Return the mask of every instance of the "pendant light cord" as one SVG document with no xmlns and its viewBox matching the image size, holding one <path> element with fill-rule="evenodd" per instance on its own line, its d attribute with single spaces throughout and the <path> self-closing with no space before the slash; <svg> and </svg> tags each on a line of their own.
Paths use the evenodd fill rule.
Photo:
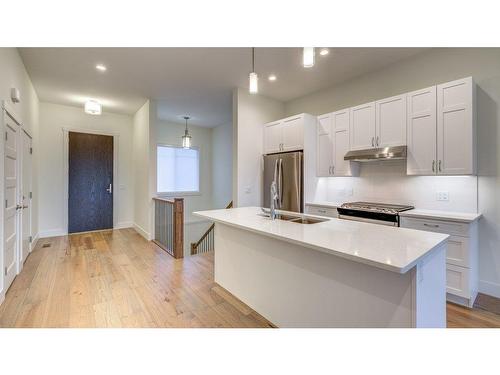
<svg viewBox="0 0 500 375">
<path fill-rule="evenodd" d="M 255 73 L 255 49 L 256 48 L 252 47 L 252 72 Z"/>
</svg>

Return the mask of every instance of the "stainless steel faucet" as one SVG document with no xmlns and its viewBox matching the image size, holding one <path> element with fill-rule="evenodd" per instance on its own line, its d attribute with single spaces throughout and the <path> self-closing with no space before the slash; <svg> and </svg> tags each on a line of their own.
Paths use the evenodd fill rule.
<svg viewBox="0 0 500 375">
<path fill-rule="evenodd" d="M 271 220 L 275 220 L 276 218 L 276 205 L 278 197 L 277 190 L 276 182 L 274 180 L 271 184 L 270 189 L 270 216 Z"/>
</svg>

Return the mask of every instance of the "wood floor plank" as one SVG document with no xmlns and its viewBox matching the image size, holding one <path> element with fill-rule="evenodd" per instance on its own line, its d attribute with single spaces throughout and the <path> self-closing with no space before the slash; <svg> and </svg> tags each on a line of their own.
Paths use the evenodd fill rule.
<svg viewBox="0 0 500 375">
<path fill-rule="evenodd" d="M 0 307 L 0 327 L 204 327 L 228 327 L 249 328 L 274 327 L 271 323 L 223 288 L 214 282 L 214 256 L 212 252 L 179 259 L 173 258 L 153 243 L 145 240 L 132 228 L 117 230 L 85 233 L 39 240 L 36 247 L 26 260 L 23 270 L 16 278 L 7 293 L 5 301 Z M 447 304 L 447 327 L 500 327 L 500 315 L 477 309 L 468 309 L 457 305 Z"/>
</svg>

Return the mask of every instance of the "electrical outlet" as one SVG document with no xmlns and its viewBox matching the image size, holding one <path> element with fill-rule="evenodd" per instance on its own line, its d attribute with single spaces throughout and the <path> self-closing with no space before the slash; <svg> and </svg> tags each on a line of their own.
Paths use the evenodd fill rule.
<svg viewBox="0 0 500 375">
<path fill-rule="evenodd" d="M 436 196 L 437 201 L 449 201 L 449 192 L 447 191 L 438 191 L 437 194 L 437 198 Z"/>
</svg>

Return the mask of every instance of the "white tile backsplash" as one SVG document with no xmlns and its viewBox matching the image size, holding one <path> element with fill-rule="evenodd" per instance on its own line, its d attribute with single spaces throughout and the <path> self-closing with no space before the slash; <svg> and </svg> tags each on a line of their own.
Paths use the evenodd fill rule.
<svg viewBox="0 0 500 375">
<path fill-rule="evenodd" d="M 338 202 L 355 201 L 360 200 L 400 204 L 410 204 L 420 209 L 439 210 L 461 212 L 477 212 L 477 176 L 406 176 L 406 165 L 404 161 L 394 161 L 385 161 L 362 163 L 359 177 L 332 177 L 318 178 L 316 189 L 313 193 L 312 200 Z M 437 201 L 437 191 L 449 193 L 449 201 Z"/>
</svg>

